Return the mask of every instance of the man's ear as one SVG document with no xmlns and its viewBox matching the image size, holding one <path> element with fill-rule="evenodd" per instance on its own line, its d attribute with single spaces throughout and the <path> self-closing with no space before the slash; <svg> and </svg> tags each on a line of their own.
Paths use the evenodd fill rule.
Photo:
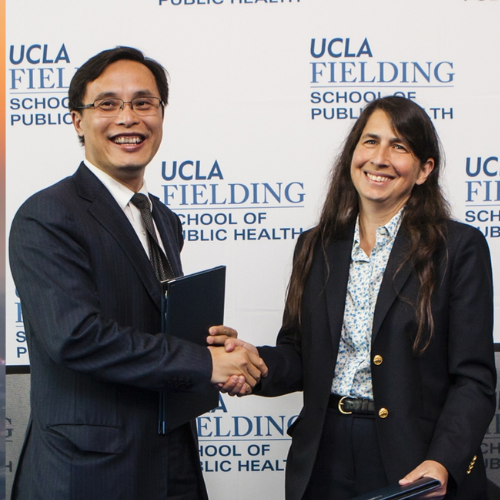
<svg viewBox="0 0 500 500">
<path fill-rule="evenodd" d="M 81 126 L 81 123 L 83 119 L 83 117 L 79 111 L 71 111 L 72 122 L 78 135 L 82 137 L 84 134 L 83 135 L 83 130 Z"/>
</svg>

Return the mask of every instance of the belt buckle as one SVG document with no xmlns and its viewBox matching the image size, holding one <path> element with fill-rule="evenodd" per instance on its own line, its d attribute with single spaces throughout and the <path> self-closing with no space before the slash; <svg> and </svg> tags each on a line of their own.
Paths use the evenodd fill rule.
<svg viewBox="0 0 500 500">
<path fill-rule="evenodd" d="M 343 400 L 347 398 L 347 396 L 344 396 L 339 400 L 338 405 L 338 410 L 343 414 L 345 414 L 348 415 L 353 413 L 348 411 L 343 410 L 342 406 L 343 404 Z"/>
</svg>

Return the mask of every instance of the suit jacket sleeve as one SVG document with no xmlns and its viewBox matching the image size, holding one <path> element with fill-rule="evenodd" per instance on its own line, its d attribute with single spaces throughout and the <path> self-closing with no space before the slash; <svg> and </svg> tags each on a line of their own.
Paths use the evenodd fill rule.
<svg viewBox="0 0 500 500">
<path fill-rule="evenodd" d="M 303 390 L 303 377 L 302 346 L 300 332 L 296 331 L 295 329 L 283 326 L 278 335 L 276 343 L 276 347 L 264 346 L 258 348 L 259 354 L 265 362 L 269 370 L 269 375 L 260 382 L 253 391 L 256 394 L 263 396 L 278 396 L 294 392 Z M 294 253 L 294 260 L 303 243 L 305 232 L 299 236 Z"/>
<path fill-rule="evenodd" d="M 113 302 L 113 294 L 129 281 L 119 282 L 119 275 L 133 272 L 129 261 L 124 267 L 125 260 L 117 256 L 115 269 L 98 269 L 96 261 L 98 252 L 118 252 L 118 246 L 104 249 L 98 223 L 93 227 L 81 219 L 82 215 L 74 206 L 75 200 L 43 191 L 28 200 L 20 209 L 13 221 L 10 238 L 10 261 L 12 272 L 22 304 L 25 326 L 32 338 L 30 348 L 36 342 L 36 348 L 55 363 L 106 381 L 159 390 L 171 388 L 189 390 L 203 389 L 209 383 L 211 374 L 211 358 L 208 349 L 173 337 L 167 337 L 152 328 L 148 331 L 141 331 L 136 325 L 159 325 L 159 319 L 142 318 L 136 322 L 127 322 L 103 313 L 103 299 Z M 130 302 L 123 304 L 123 309 L 150 300 L 137 278 L 138 296 L 133 298 L 135 290 L 130 290 Z M 177 253 L 181 246 L 181 237 L 177 233 Z M 103 286 L 109 274 L 109 284 Z"/>
<path fill-rule="evenodd" d="M 495 409 L 495 389 L 496 375 L 492 335 L 493 327 L 493 294 L 491 264 L 488 245 L 480 232 L 467 227 L 467 231 L 463 231 L 457 241 L 451 240 L 449 250 L 450 295 L 449 302 L 448 359 L 441 362 L 447 362 L 449 375 L 451 383 L 429 449 L 427 458 L 443 464 L 458 485 L 465 476 L 472 458 L 477 454 L 485 432 L 493 416 Z"/>
</svg>

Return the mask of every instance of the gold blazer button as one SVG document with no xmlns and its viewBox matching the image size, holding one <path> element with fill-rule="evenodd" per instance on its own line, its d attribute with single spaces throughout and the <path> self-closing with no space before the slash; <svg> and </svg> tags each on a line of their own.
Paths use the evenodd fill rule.
<svg viewBox="0 0 500 500">
<path fill-rule="evenodd" d="M 378 413 L 379 417 L 382 418 L 386 418 L 389 414 L 388 410 L 385 408 L 381 408 Z"/>
<path fill-rule="evenodd" d="M 375 355 L 373 359 L 373 363 L 378 366 L 382 364 L 383 360 L 382 356 L 378 355 Z"/>
</svg>

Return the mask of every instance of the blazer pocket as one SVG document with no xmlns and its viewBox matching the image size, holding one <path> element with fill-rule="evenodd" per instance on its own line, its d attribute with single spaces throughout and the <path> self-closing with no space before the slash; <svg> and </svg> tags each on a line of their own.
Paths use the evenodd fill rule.
<svg viewBox="0 0 500 500">
<path fill-rule="evenodd" d="M 81 451 L 103 453 L 118 454 L 124 451 L 125 446 L 125 442 L 122 428 L 106 426 L 75 424 L 59 424 L 48 427 L 48 430 L 65 438 Z"/>
<path fill-rule="evenodd" d="M 422 437 L 423 441 L 426 443 L 431 443 L 434 432 L 435 431 L 436 423 L 433 421 L 423 419 L 419 419 L 419 424 Z"/>
</svg>

